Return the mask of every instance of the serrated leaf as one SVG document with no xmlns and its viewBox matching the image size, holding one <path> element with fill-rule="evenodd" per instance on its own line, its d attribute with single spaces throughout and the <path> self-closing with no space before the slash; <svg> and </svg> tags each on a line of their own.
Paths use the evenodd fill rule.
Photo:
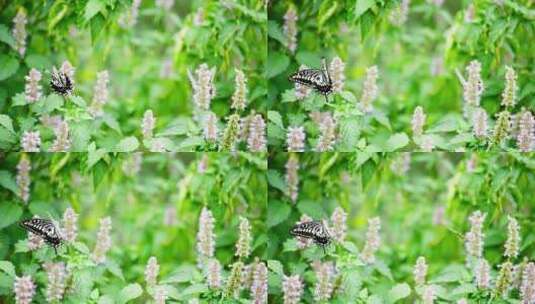
<svg viewBox="0 0 535 304">
<path fill-rule="evenodd" d="M 271 227 L 275 226 L 286 220 L 289 216 L 291 212 L 291 208 L 290 207 L 287 203 L 283 203 L 279 201 L 268 202 L 268 214 L 270 215 L 267 220 L 267 224 L 268 228 Z"/>
<path fill-rule="evenodd" d="M 3 260 L 4 261 L 0 261 L 0 269 L 10 277 L 13 278 L 16 276 L 15 269 L 14 265 L 9 261 Z"/>
<path fill-rule="evenodd" d="M 117 298 L 117 303 L 122 304 L 126 303 L 141 296 L 143 292 L 142 288 L 141 287 L 138 283 L 134 283 L 128 285 L 121 290 Z"/>
<path fill-rule="evenodd" d="M 89 0 L 86 5 L 84 11 L 84 18 L 85 22 L 87 22 L 94 16 L 101 11 L 105 7 L 104 3 L 100 0 Z"/>
<path fill-rule="evenodd" d="M 267 175 L 267 177 L 269 185 L 277 189 L 278 189 L 284 193 L 286 192 L 287 188 L 286 189 L 286 184 L 279 172 L 274 170 L 268 170 Z"/>
<path fill-rule="evenodd" d="M 348 102 L 353 103 L 351 104 L 356 104 L 357 100 L 355 96 L 352 92 L 348 91 L 343 91 L 338 94 L 342 97 L 342 98 Z"/>
<path fill-rule="evenodd" d="M 404 133 L 396 133 L 391 136 L 386 142 L 384 147 L 384 151 L 387 152 L 393 152 L 402 148 L 409 144 L 409 140 L 408 136 Z"/>
<path fill-rule="evenodd" d="M 276 53 L 270 52 L 268 55 L 265 72 L 266 78 L 272 78 L 282 73 L 288 66 L 290 62 L 289 58 L 285 55 L 281 53 L 275 52 Z"/>
<path fill-rule="evenodd" d="M 0 81 L 4 80 L 10 77 L 14 74 L 15 74 L 19 67 L 19 63 L 16 59 L 4 54 L 0 54 Z"/>
<path fill-rule="evenodd" d="M 363 14 L 370 8 L 371 8 L 374 3 L 374 0 L 357 0 L 355 4 L 355 11 L 354 9 L 355 18 L 357 18 L 357 19 Z"/>
<path fill-rule="evenodd" d="M 18 205 L 14 203 L 10 202 L 3 202 L 0 206 L 0 229 L 2 229 L 18 221 L 20 218 L 22 214 L 22 208 Z"/>
<path fill-rule="evenodd" d="M 279 112 L 273 111 L 268 111 L 268 120 L 272 122 L 279 127 L 283 129 L 284 129 L 283 120 L 282 122 L 282 117 Z"/>
<path fill-rule="evenodd" d="M 13 128 L 12 120 L 9 116 L 2 114 L 0 114 L 0 125 L 4 127 L 8 130 L 13 133 L 15 133 L 14 129 Z"/>
<path fill-rule="evenodd" d="M 401 283 L 394 286 L 389 292 L 389 297 L 392 302 L 396 302 L 397 301 L 408 297 L 411 293 L 411 289 L 409 285 L 405 283 Z"/>
<path fill-rule="evenodd" d="M 0 170 L 0 186 L 1 186 L 13 192 L 14 194 L 18 194 L 18 187 L 13 176 L 12 177 L 11 173 L 5 170 Z"/>
<path fill-rule="evenodd" d="M 11 34 L 11 32 L 9 28 L 2 24 L 0 24 L 0 41 L 4 42 L 9 45 L 13 48 L 15 45 L 15 41 Z"/>
<path fill-rule="evenodd" d="M 131 137 L 127 137 L 122 139 L 115 147 L 112 152 L 131 152 L 135 151 L 139 147 L 139 143 L 136 137 L 132 136 Z"/>
<path fill-rule="evenodd" d="M 75 104 L 80 107 L 85 108 L 87 105 L 85 101 L 81 96 L 73 95 L 69 97 L 69 100 Z"/>
<path fill-rule="evenodd" d="M 276 274 L 280 276 L 282 276 L 284 275 L 283 266 L 281 262 L 276 260 L 268 260 L 267 263 L 268 269 L 269 269 Z"/>
</svg>

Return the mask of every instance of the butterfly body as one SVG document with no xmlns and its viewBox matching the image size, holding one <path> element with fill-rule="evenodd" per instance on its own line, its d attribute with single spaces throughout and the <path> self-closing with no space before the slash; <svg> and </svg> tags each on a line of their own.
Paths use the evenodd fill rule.
<svg viewBox="0 0 535 304">
<path fill-rule="evenodd" d="M 44 219 L 34 218 L 26 220 L 20 222 L 20 226 L 32 233 L 42 238 L 48 244 L 52 246 L 57 254 L 57 247 L 62 243 L 62 239 L 60 234 L 58 230 L 52 221 Z"/>
<path fill-rule="evenodd" d="M 324 59 L 323 62 L 323 69 L 304 69 L 300 70 L 289 76 L 289 81 L 296 83 L 309 87 L 324 95 L 327 101 L 327 95 L 331 94 L 333 90 L 332 81 L 327 68 Z"/>
<path fill-rule="evenodd" d="M 70 95 L 74 89 L 72 81 L 69 76 L 65 73 L 61 71 L 56 71 L 58 70 L 54 69 L 51 75 L 51 79 L 50 84 L 53 91 L 61 95 Z"/>
<path fill-rule="evenodd" d="M 331 237 L 327 229 L 322 221 L 310 221 L 308 222 L 300 223 L 293 226 L 290 230 L 290 234 L 293 236 L 311 239 L 318 245 L 322 247 L 325 251 L 325 247 L 331 243 Z"/>
</svg>

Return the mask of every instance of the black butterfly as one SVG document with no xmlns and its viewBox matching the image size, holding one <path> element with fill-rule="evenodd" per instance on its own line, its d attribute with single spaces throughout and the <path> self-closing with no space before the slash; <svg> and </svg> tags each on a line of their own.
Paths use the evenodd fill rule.
<svg viewBox="0 0 535 304">
<path fill-rule="evenodd" d="M 311 239 L 318 245 L 322 247 L 325 253 L 325 246 L 328 246 L 332 240 L 330 234 L 325 226 L 322 221 L 310 221 L 308 222 L 300 223 L 293 226 L 290 230 L 290 235 L 300 237 Z"/>
<path fill-rule="evenodd" d="M 62 239 L 58 230 L 52 221 L 44 219 L 34 218 L 32 219 L 24 220 L 19 223 L 21 227 L 32 233 L 33 233 L 44 239 L 46 243 L 53 247 L 57 255 L 57 247 L 62 243 Z"/>
<path fill-rule="evenodd" d="M 325 96 L 326 102 L 329 102 L 327 97 L 332 91 L 333 87 L 331 78 L 326 64 L 325 59 L 322 59 L 322 69 L 305 69 L 301 70 L 289 76 L 289 80 L 292 82 L 307 86 L 314 89 Z"/>
<path fill-rule="evenodd" d="M 55 92 L 61 95 L 70 95 L 74 89 L 72 81 L 68 75 L 62 71 L 59 71 L 54 68 L 51 74 L 51 79 L 50 84 L 54 92 Z"/>
</svg>

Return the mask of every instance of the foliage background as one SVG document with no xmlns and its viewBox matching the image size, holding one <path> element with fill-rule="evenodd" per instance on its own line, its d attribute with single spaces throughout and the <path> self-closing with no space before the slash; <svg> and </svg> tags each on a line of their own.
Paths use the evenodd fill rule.
<svg viewBox="0 0 535 304">
<path fill-rule="evenodd" d="M 273 1 L 269 11 L 268 31 L 269 43 L 267 74 L 269 79 L 269 137 L 272 147 L 279 150 L 285 149 L 285 131 L 288 126 L 303 125 L 307 133 L 309 151 L 319 134 L 317 125 L 307 116 L 314 111 L 331 111 L 338 120 L 339 139 L 335 149 L 339 151 L 372 150 L 384 152 L 400 149 L 411 151 L 420 149 L 406 135 L 411 135 L 411 117 L 416 106 L 422 106 L 427 115 L 425 130 L 432 137 L 436 147 L 443 150 L 455 150 L 465 147 L 475 150 L 486 148 L 477 144 L 470 133 L 471 120 L 462 118 L 462 88 L 455 74 L 455 68 L 462 72 L 471 60 L 479 60 L 482 65 L 482 77 L 485 89 L 480 103 L 492 119 L 500 110 L 501 93 L 504 87 L 505 65 L 513 66 L 518 75 L 517 104 L 513 113 L 523 108 L 533 111 L 535 104 L 534 66 L 535 58 L 530 46 L 535 37 L 535 11 L 531 0 L 511 1 L 505 0 L 501 6 L 490 0 L 443 1 L 441 6 L 434 5 L 433 1 L 411 0 L 407 21 L 401 26 L 392 25 L 391 16 L 401 1 L 379 0 L 346 1 L 326 0 L 309 1 Z M 313 95 L 303 101 L 296 101 L 292 85 L 287 78 L 303 64 L 319 69 L 321 56 L 329 60 L 340 56 L 345 63 L 345 92 L 333 96 L 329 104 L 325 104 L 323 96 Z M 360 102 L 367 68 L 377 64 L 379 71 L 379 97 L 374 103 L 375 111 L 370 115 L 364 115 L 354 106 Z M 286 46 L 286 38 L 283 31 L 284 15 L 291 6 L 297 11 L 297 50 L 293 55 Z M 465 20 L 469 3 L 474 5 L 474 17 L 472 23 Z M 398 142 L 394 150 L 389 140 Z"/>
<path fill-rule="evenodd" d="M 267 183 L 265 179 L 266 161 L 260 154 L 196 153 L 171 154 L 153 153 L 110 156 L 92 165 L 86 154 L 26 154 L 32 161 L 30 202 L 26 205 L 19 199 L 15 180 L 16 166 L 22 154 L 14 153 L 3 156 L 0 167 L 0 214 L 0 260 L 6 260 L 13 264 L 17 275 L 30 274 L 37 280 L 38 294 L 34 300 L 44 302 L 43 294 L 47 279 L 41 267 L 44 261 L 60 260 L 74 268 L 73 277 L 83 278 L 84 282 L 68 295 L 63 303 L 121 303 L 121 289 L 129 287 L 135 290 L 145 286 L 144 271 L 149 256 L 155 256 L 160 264 L 159 282 L 167 287 L 169 303 L 182 303 L 192 298 L 206 298 L 211 296 L 196 265 L 196 236 L 200 211 L 205 206 L 211 210 L 215 218 L 216 256 L 222 265 L 227 265 L 234 259 L 235 243 L 238 237 L 239 214 L 250 221 L 252 228 L 252 256 L 260 256 L 265 250 L 267 240 L 265 227 Z M 59 250 L 61 256 L 55 257 L 53 250 L 47 246 L 35 252 L 27 252 L 25 232 L 15 222 L 35 215 L 60 220 L 66 206 L 72 206 L 79 215 L 79 244 L 74 247 L 63 245 Z M 92 266 L 82 249 L 93 251 L 99 220 L 106 216 L 112 217 L 112 247 L 107 256 L 107 263 L 101 266 Z M 0 299 L 12 303 L 13 278 L 0 270 Z M 175 207 L 176 226 L 165 226 L 163 218 L 166 207 Z M 130 289 L 131 303 L 146 303 L 151 300 L 147 292 L 137 294 Z M 132 159 L 139 156 L 142 160 L 140 170 L 135 170 Z M 202 175 L 198 170 L 200 161 L 207 167 Z M 225 274 L 229 269 L 224 266 Z"/>
<path fill-rule="evenodd" d="M 453 303 L 461 297 L 469 298 L 471 303 L 483 303 L 490 299 L 489 295 L 475 288 L 471 274 L 465 265 L 464 235 L 469 229 L 468 216 L 477 209 L 488 214 L 483 225 L 484 239 L 484 256 L 493 268 L 492 275 L 494 281 L 498 270 L 497 265 L 504 261 L 503 253 L 507 230 L 507 215 L 515 217 L 520 225 L 521 251 L 515 263 L 535 259 L 535 243 L 534 224 L 535 204 L 531 196 L 531 189 L 535 186 L 534 177 L 535 159 L 533 155 L 509 153 L 399 153 L 376 154 L 354 153 L 297 153 L 300 162 L 298 199 L 294 205 L 289 199 L 285 179 L 285 166 L 290 154 L 281 152 L 270 156 L 268 175 L 269 184 L 268 229 L 269 233 L 268 262 L 270 266 L 270 295 L 275 303 L 282 298 L 281 275 L 299 274 L 305 283 L 304 303 L 313 303 L 312 294 L 316 278 L 309 265 L 315 260 L 334 261 L 342 278 L 340 283 L 342 292 L 332 299 L 331 303 L 393 303 L 398 295 L 401 303 L 419 303 L 419 289 L 414 289 L 413 268 L 418 256 L 424 256 L 429 266 L 428 281 L 439 286 L 437 303 Z M 305 213 L 316 220 L 329 219 L 335 207 L 342 207 L 347 214 L 347 234 L 346 243 L 331 245 L 326 254 L 317 246 L 304 250 L 297 249 L 295 240 L 287 232 Z M 381 217 L 381 245 L 374 265 L 365 266 L 356 259 L 364 245 L 368 218 Z M 443 225 L 434 223 L 437 209 L 444 207 Z M 402 297 L 393 288 L 406 289 L 397 284 L 409 284 L 412 290 Z M 512 293 L 511 298 L 504 302 L 494 298 L 490 303 L 515 303 L 516 294 Z"/>
<path fill-rule="evenodd" d="M 130 144 L 126 147 L 118 147 L 117 142 L 126 137 L 141 136 L 140 125 L 144 112 L 151 108 L 156 118 L 156 137 L 165 137 L 167 150 L 176 151 L 209 150 L 200 136 L 202 126 L 193 120 L 192 88 L 186 70 L 194 71 L 202 62 L 216 68 L 215 84 L 217 94 L 210 109 L 220 118 L 220 129 L 224 128 L 224 117 L 230 114 L 231 96 L 234 90 L 234 68 L 241 68 L 248 79 L 248 107 L 244 114 L 253 110 L 260 114 L 266 111 L 265 94 L 267 87 L 263 75 L 266 53 L 265 9 L 261 2 L 249 0 L 207 1 L 177 1 L 169 11 L 156 5 L 154 1 L 142 1 L 135 26 L 123 28 L 119 25 L 120 19 L 129 13 L 133 1 L 117 0 L 37 1 L 0 1 L 0 65 L 3 71 L 0 78 L 0 112 L 11 117 L 13 128 L 0 127 L 0 150 L 19 150 L 18 138 L 24 131 L 37 127 L 46 143 L 54 137 L 52 131 L 40 125 L 36 120 L 43 110 L 18 105 L 22 96 L 16 95 L 24 91 L 24 77 L 33 66 L 44 74 L 41 83 L 45 89 L 45 95 L 50 92 L 48 84 L 50 77 L 46 72 L 68 59 L 76 69 L 76 85 L 75 94 L 84 99 L 74 104 L 72 100 L 51 105 L 52 100 L 46 100 L 49 105 L 44 111 L 48 114 L 62 114 L 70 122 L 73 141 L 73 151 L 87 151 L 90 142 L 95 142 L 98 149 L 130 151 L 135 150 L 141 145 Z M 110 72 L 110 99 L 104 110 L 106 114 L 103 119 L 92 120 L 85 111 L 91 102 L 96 75 L 102 69 Z M 26 55 L 22 58 L 13 50 L 12 20 L 19 9 L 25 10 L 30 18 L 26 26 L 28 34 Z M 167 60 L 171 61 L 172 73 L 171 77 L 161 78 L 160 71 Z M 194 18 L 202 21 L 198 26 Z"/>
</svg>

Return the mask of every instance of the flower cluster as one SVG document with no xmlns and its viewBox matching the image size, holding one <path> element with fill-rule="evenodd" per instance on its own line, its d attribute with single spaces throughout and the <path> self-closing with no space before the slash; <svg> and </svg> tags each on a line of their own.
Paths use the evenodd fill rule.
<svg viewBox="0 0 535 304">
<path fill-rule="evenodd" d="M 297 126 L 291 127 L 291 125 L 288 129 L 287 136 L 287 140 L 286 140 L 288 148 L 288 152 L 303 152 L 305 148 L 305 144 L 306 134 L 303 127 L 301 126 Z"/>
<path fill-rule="evenodd" d="M 42 86 L 39 85 L 39 81 L 41 80 L 42 76 L 40 72 L 33 67 L 29 72 L 27 76 L 25 76 L 26 83 L 25 86 L 25 99 L 27 103 L 33 103 L 39 100 L 42 96 Z"/>
<path fill-rule="evenodd" d="M 458 75 L 464 90 L 463 96 L 466 104 L 475 107 L 479 107 L 481 95 L 484 89 L 483 82 L 481 78 L 481 65 L 478 60 L 474 60 L 469 63 L 466 69 L 468 75 L 468 79 L 466 81 L 459 73 Z"/>
<path fill-rule="evenodd" d="M 333 151 L 336 140 L 336 123 L 334 119 L 330 113 L 325 113 L 322 118 L 319 124 L 320 136 L 318 139 L 315 150 L 318 152 L 322 152 Z"/>
<path fill-rule="evenodd" d="M 487 137 L 487 129 L 488 127 L 487 122 L 488 116 L 486 111 L 482 108 L 477 108 L 473 113 L 473 120 L 472 118 L 473 126 L 474 136 L 478 138 L 483 139 Z"/>
<path fill-rule="evenodd" d="M 109 96 L 108 88 L 109 78 L 109 74 L 107 70 L 103 70 L 97 74 L 97 79 L 96 83 L 94 87 L 93 100 L 92 104 L 90 107 L 89 112 L 95 117 L 99 117 L 103 115 L 103 106 L 107 103 Z"/>
<path fill-rule="evenodd" d="M 296 82 L 297 83 L 294 83 L 295 92 L 295 96 L 297 100 L 302 100 L 308 96 L 312 91 L 313 90 L 309 87 Z M 301 65 L 299 68 L 299 71 L 306 69 L 308 69 L 309 68 L 305 65 Z"/>
<path fill-rule="evenodd" d="M 283 30 L 286 37 L 286 43 L 289 50 L 293 53 L 295 53 L 297 46 L 297 24 L 298 17 L 295 9 L 292 5 L 287 11 L 284 17 L 284 23 Z"/>
<path fill-rule="evenodd" d="M 333 283 L 335 271 L 334 266 L 332 262 L 323 262 L 316 261 L 313 267 L 315 271 L 316 278 L 316 282 L 314 288 L 314 299 L 318 302 L 324 301 L 328 301 L 331 297 L 334 289 Z"/>
<path fill-rule="evenodd" d="M 56 301 L 61 301 L 63 297 L 66 287 L 67 273 L 65 265 L 62 261 L 57 263 L 48 263 L 44 264 L 44 268 L 47 274 L 48 279 L 46 293 L 46 298 L 49 303 L 52 303 Z"/>
<path fill-rule="evenodd" d="M 414 111 L 413 116 L 411 122 L 413 134 L 413 136 L 417 137 L 422 135 L 423 133 L 423 127 L 425 123 L 426 117 L 422 107 L 421 106 L 417 106 Z"/>
<path fill-rule="evenodd" d="M 234 93 L 232 97 L 232 101 L 231 108 L 239 111 L 243 111 L 247 105 L 247 80 L 242 70 L 236 69 L 235 84 L 235 89 Z"/>
<path fill-rule="evenodd" d="M 407 21 L 408 17 L 410 2 L 410 0 L 402 0 L 400 4 L 393 10 L 389 18 L 390 22 L 396 26 L 400 26 L 404 24 Z"/>
<path fill-rule="evenodd" d="M 23 152 L 39 152 L 41 143 L 40 132 L 38 131 L 24 131 L 24 132 L 21 139 L 21 148 Z"/>
<path fill-rule="evenodd" d="M 528 152 L 532 151 L 535 147 L 535 120 L 531 112 L 527 110 L 520 114 L 518 125 L 519 126 L 517 138 L 517 145 L 521 152 Z"/>
<path fill-rule="evenodd" d="M 238 240 L 236 244 L 236 251 L 235 255 L 241 259 L 245 259 L 250 255 L 251 249 L 250 245 L 252 241 L 251 230 L 251 226 L 249 222 L 246 218 L 242 217 L 240 219 L 239 232 L 239 236 Z"/>
<path fill-rule="evenodd" d="M 286 168 L 286 175 L 285 177 L 287 185 L 287 194 L 290 198 L 294 204 L 297 200 L 299 189 L 299 177 L 298 173 L 299 167 L 299 160 L 297 155 L 290 155 L 290 156 L 285 166 Z"/>
<path fill-rule="evenodd" d="M 100 220 L 100 227 L 97 236 L 97 240 L 95 248 L 92 256 L 95 263 L 100 264 L 104 263 L 106 260 L 106 255 L 112 244 L 111 236 L 110 235 L 112 227 L 112 222 L 110 217 L 106 217 Z"/>
<path fill-rule="evenodd" d="M 345 240 L 347 229 L 346 221 L 347 219 L 347 215 L 344 210 L 340 207 L 336 207 L 334 211 L 331 216 L 332 228 L 331 227 L 332 236 L 336 241 L 341 243 Z"/>
<path fill-rule="evenodd" d="M 211 101 L 216 95 L 215 87 L 213 82 L 215 75 L 215 67 L 210 70 L 207 64 L 201 64 L 195 72 L 195 78 L 188 70 L 188 75 L 194 91 L 193 98 L 195 103 L 197 107 L 203 110 L 209 110 Z"/>
<path fill-rule="evenodd" d="M 519 233 L 520 228 L 518 223 L 516 219 L 510 216 L 508 217 L 507 238 L 505 246 L 504 256 L 513 259 L 517 257 L 519 253 L 520 239 L 520 231 Z"/>
<path fill-rule="evenodd" d="M 363 90 L 362 95 L 360 100 L 361 102 L 361 107 L 362 111 L 366 113 L 370 113 L 373 111 L 373 107 L 372 102 L 377 98 L 378 94 L 378 88 L 377 84 L 378 74 L 378 70 L 377 66 L 372 66 L 367 69 L 366 74 L 366 78 L 363 85 Z"/>
<path fill-rule="evenodd" d="M 144 275 L 145 273 L 145 280 L 148 287 L 155 287 L 157 283 L 157 275 L 158 277 L 160 267 L 155 256 L 151 256 L 148 261 L 145 270 Z"/>
<path fill-rule="evenodd" d="M 303 293 L 303 284 L 298 274 L 292 276 L 284 276 L 283 278 L 282 287 L 284 295 L 283 300 L 284 298 L 284 304 L 296 304 L 300 303 L 301 297 Z"/>
<path fill-rule="evenodd" d="M 144 141 L 145 140 L 151 139 L 153 136 L 153 131 L 155 127 L 156 119 L 153 114 L 152 110 L 148 109 L 150 110 L 145 111 L 141 125 L 142 133 Z"/>
<path fill-rule="evenodd" d="M 12 32 L 15 42 L 14 49 L 18 52 L 22 58 L 26 51 L 26 40 L 27 36 L 26 25 L 28 21 L 26 12 L 24 10 L 20 9 L 13 20 L 14 26 Z"/>
<path fill-rule="evenodd" d="M 213 258 L 214 259 L 210 259 L 207 263 L 207 266 L 205 272 L 207 283 L 210 288 L 215 289 L 220 288 L 222 285 L 222 279 L 221 274 L 222 268 L 220 263 L 217 259 Z"/>
<path fill-rule="evenodd" d="M 228 278 L 227 283 L 225 287 L 224 293 L 226 297 L 230 297 L 237 298 L 241 289 L 241 280 L 243 273 L 244 266 L 243 262 L 240 261 L 233 263 L 230 274 Z"/>
<path fill-rule="evenodd" d="M 203 132 L 205 140 L 209 142 L 216 142 L 218 138 L 218 134 L 217 117 L 213 112 L 209 112 L 205 114 L 203 122 Z"/>
<path fill-rule="evenodd" d="M 417 259 L 414 269 L 413 273 L 414 275 L 414 279 L 417 286 L 421 286 L 425 285 L 426 281 L 426 277 L 428 268 L 428 266 L 426 263 L 425 257 L 421 256 Z"/>
<path fill-rule="evenodd" d="M 376 217 L 368 220 L 368 229 L 366 233 L 366 242 L 364 248 L 361 253 L 360 257 L 364 263 L 369 264 L 373 264 L 375 261 L 375 253 L 379 248 L 381 240 L 379 233 L 381 227 L 380 218 Z"/>
<path fill-rule="evenodd" d="M 247 138 L 248 149 L 253 152 L 262 152 L 266 150 L 266 133 L 265 124 L 264 120 L 260 114 L 255 114 L 251 119 L 249 125 L 248 140 Z"/>
<path fill-rule="evenodd" d="M 268 273 L 266 265 L 262 262 L 258 262 L 254 268 L 253 279 L 251 286 L 251 293 L 253 300 L 253 304 L 267 304 L 268 298 Z"/>
<path fill-rule="evenodd" d="M 481 258 L 483 254 L 483 241 L 484 235 L 482 231 L 483 223 L 487 214 L 478 210 L 472 213 L 469 218 L 469 221 L 471 225 L 470 231 L 465 235 L 465 245 L 468 255 L 477 258 Z"/>
<path fill-rule="evenodd" d="M 518 89 L 517 84 L 517 76 L 513 68 L 506 66 L 505 81 L 505 87 L 502 93 L 502 98 L 501 105 L 507 108 L 511 108 L 515 106 L 516 102 L 516 93 Z"/>
<path fill-rule="evenodd" d="M 233 114 L 227 117 L 228 120 L 227 125 L 223 133 L 222 141 L 221 142 L 220 151 L 234 151 L 236 148 L 236 146 L 240 132 L 240 118 L 238 114 Z"/>
<path fill-rule="evenodd" d="M 335 57 L 331 62 L 329 67 L 329 71 L 331 78 L 332 82 L 333 92 L 339 92 L 343 91 L 344 88 L 345 76 L 344 72 L 345 68 L 345 64 L 341 59 L 340 57 Z"/>
<path fill-rule="evenodd" d="M 35 294 L 35 285 L 30 276 L 24 276 L 20 277 L 16 277 L 14 282 L 15 304 L 28 304 L 32 303 L 32 300 Z"/>
<path fill-rule="evenodd" d="M 30 185 L 31 181 L 30 177 L 31 165 L 30 160 L 26 157 L 23 156 L 19 162 L 17 166 L 17 170 L 16 183 L 17 184 L 20 198 L 26 203 L 28 202 L 30 195 Z"/>
<path fill-rule="evenodd" d="M 211 258 L 214 256 L 215 246 L 214 223 L 215 221 L 210 210 L 204 207 L 201 212 L 199 219 L 199 224 L 197 236 L 197 250 L 199 257 L 199 265 L 203 265 L 203 260 L 206 258 Z"/>
<path fill-rule="evenodd" d="M 77 224 L 78 216 L 75 212 L 71 207 L 68 207 L 65 211 L 63 215 L 63 224 L 62 235 L 65 241 L 69 242 L 71 243 L 75 241 L 77 236 Z"/>
<path fill-rule="evenodd" d="M 71 146 L 71 141 L 69 137 L 69 124 L 65 121 L 61 120 L 56 128 L 54 128 L 55 138 L 49 150 L 51 152 L 67 152 L 70 150 Z"/>
</svg>

